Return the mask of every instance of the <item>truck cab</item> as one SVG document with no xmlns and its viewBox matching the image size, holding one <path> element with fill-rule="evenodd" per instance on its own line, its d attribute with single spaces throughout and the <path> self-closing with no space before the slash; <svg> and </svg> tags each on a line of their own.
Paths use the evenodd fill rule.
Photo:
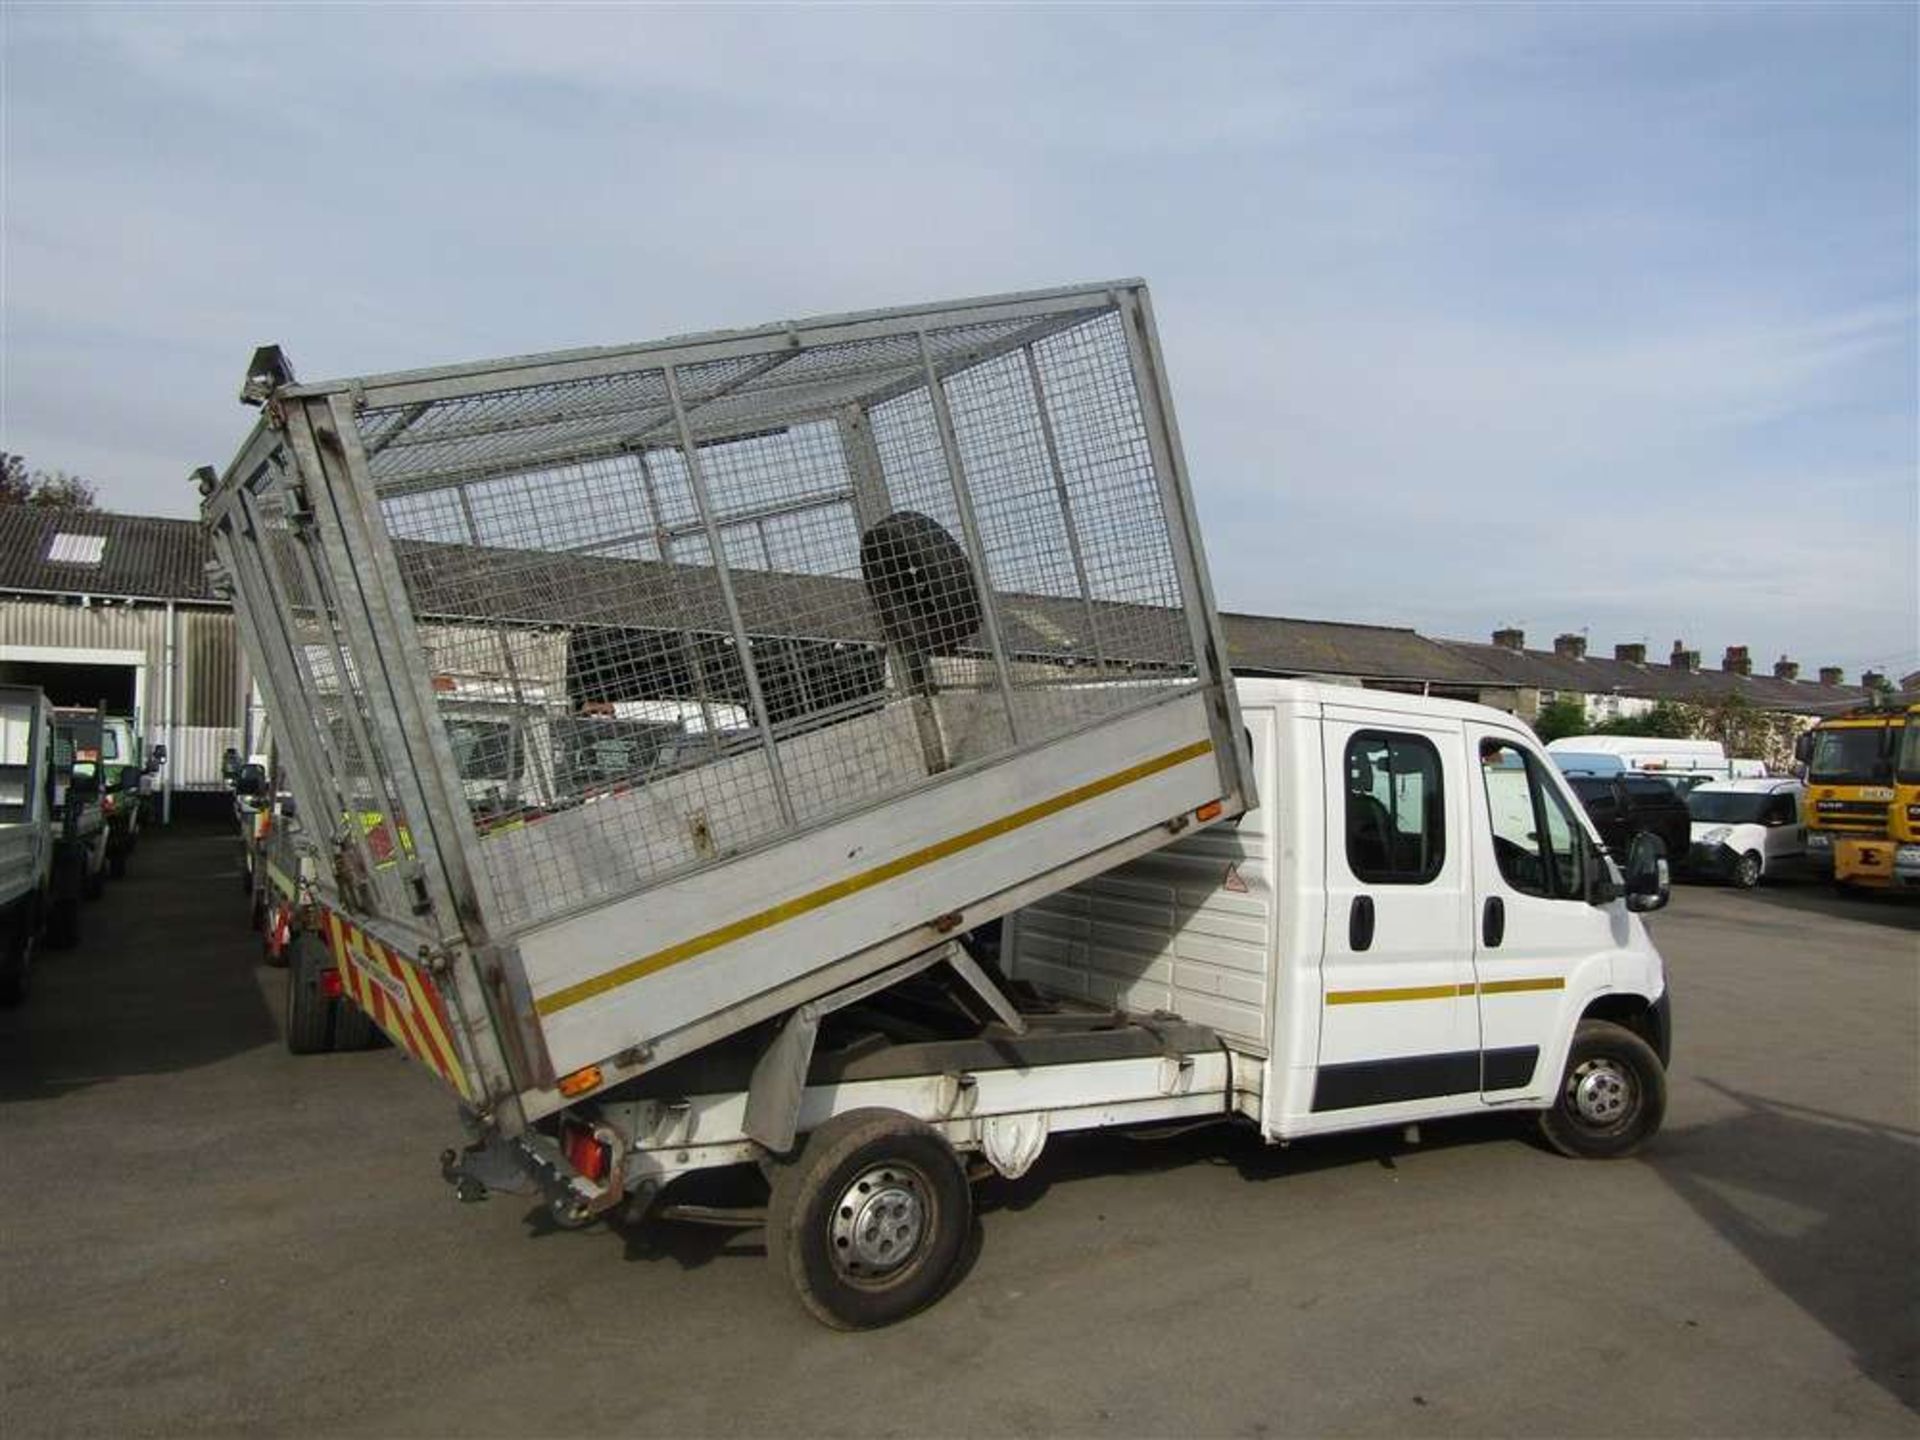
<svg viewBox="0 0 1920 1440">
<path fill-rule="evenodd" d="M 1807 858 L 1813 869 L 1841 887 L 1910 890 L 1920 885 L 1920 743 L 1911 739 L 1916 722 L 1920 722 L 1920 704 L 1900 709 L 1871 706 L 1823 720 L 1802 737 L 1797 752 L 1807 765 Z"/>
<path fill-rule="evenodd" d="M 1136 1012 L 1168 1011 L 1213 1028 L 1230 1047 L 1265 1059 L 1255 1104 L 1261 1129 L 1273 1140 L 1491 1108 L 1540 1109 L 1562 1139 L 1585 1126 L 1603 1147 L 1623 1146 L 1658 1115 L 1634 1118 L 1582 1098 L 1647 1090 L 1649 1081 L 1606 1070 L 1570 1060 L 1595 1021 L 1626 1029 L 1664 1062 L 1670 1046 L 1664 965 L 1638 912 L 1665 902 L 1665 875 L 1630 891 L 1562 776 L 1521 721 L 1480 706 L 1298 682 L 1242 679 L 1237 686 L 1261 804 L 1232 825 L 1216 827 L 1022 910 L 1009 928 L 1006 964 L 1015 977 Z M 1663 848 L 1648 836 L 1637 862 Z"/>
</svg>

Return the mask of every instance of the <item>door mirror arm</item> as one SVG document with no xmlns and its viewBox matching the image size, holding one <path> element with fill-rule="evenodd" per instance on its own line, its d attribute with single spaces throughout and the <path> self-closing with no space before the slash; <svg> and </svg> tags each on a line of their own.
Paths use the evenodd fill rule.
<svg viewBox="0 0 1920 1440">
<path fill-rule="evenodd" d="M 1583 834 L 1580 841 L 1585 851 L 1585 871 L 1587 878 L 1587 900 L 1589 904 L 1602 907 L 1625 895 L 1625 888 L 1612 861 L 1603 848 L 1595 844 Z"/>
<path fill-rule="evenodd" d="M 1644 830 L 1636 835 L 1630 844 L 1625 872 L 1624 897 L 1627 909 L 1637 913 L 1646 913 L 1663 908 L 1670 899 L 1670 868 L 1665 844 L 1659 837 Z"/>
</svg>

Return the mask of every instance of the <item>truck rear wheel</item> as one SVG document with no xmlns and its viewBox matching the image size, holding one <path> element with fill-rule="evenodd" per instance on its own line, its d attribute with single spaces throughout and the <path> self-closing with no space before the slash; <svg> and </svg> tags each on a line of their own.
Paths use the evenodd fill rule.
<svg viewBox="0 0 1920 1440">
<path fill-rule="evenodd" d="M 1577 1027 L 1556 1103 L 1540 1115 L 1542 1134 L 1555 1149 L 1574 1158 L 1613 1159 L 1631 1155 L 1659 1130 L 1666 1105 L 1666 1075 L 1657 1055 L 1642 1037 L 1612 1022 L 1585 1019 Z"/>
<path fill-rule="evenodd" d="M 30 983 L 34 944 L 34 925 L 30 904 L 0 924 L 0 1007 L 15 1007 L 26 998 Z"/>
<path fill-rule="evenodd" d="M 942 1136 L 912 1117 L 885 1109 L 862 1109 L 836 1117 L 810 1134 L 797 1160 L 775 1170 L 767 1224 L 767 1252 L 773 1266 L 817 1319 L 836 1329 L 871 1329 L 904 1319 L 940 1297 L 954 1277 L 972 1223 L 971 1193 L 957 1156 Z"/>
<path fill-rule="evenodd" d="M 303 935 L 293 941 L 289 953 L 285 1034 L 288 1052 L 299 1055 L 324 1053 L 334 1048 L 334 1013 L 338 1002 L 322 992 L 321 974 L 332 959 L 314 937 Z"/>
<path fill-rule="evenodd" d="M 81 930 L 81 901 L 79 895 L 73 894 L 55 901 L 49 908 L 46 935 L 48 947 L 58 949 L 71 949 L 79 943 Z"/>
</svg>

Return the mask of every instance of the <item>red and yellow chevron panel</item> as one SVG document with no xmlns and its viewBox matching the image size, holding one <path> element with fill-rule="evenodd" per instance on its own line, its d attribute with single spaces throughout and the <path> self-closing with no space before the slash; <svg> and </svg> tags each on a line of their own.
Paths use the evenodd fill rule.
<svg viewBox="0 0 1920 1440">
<path fill-rule="evenodd" d="M 366 1012 L 394 1042 L 455 1088 L 463 1099 L 472 1100 L 474 1094 L 451 1039 L 452 1029 L 444 1001 L 430 977 L 371 935 L 333 911 L 322 908 L 325 937 L 347 995 Z"/>
</svg>

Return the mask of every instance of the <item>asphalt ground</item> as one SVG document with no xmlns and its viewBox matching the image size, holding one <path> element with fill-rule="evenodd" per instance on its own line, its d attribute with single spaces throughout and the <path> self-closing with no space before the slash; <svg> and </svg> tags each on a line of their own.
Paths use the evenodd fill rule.
<svg viewBox="0 0 1920 1440">
<path fill-rule="evenodd" d="M 448 1097 L 395 1050 L 296 1059 L 279 1042 L 283 976 L 258 965 L 225 832 L 150 835 L 127 877 L 88 909 L 82 947 L 44 958 L 26 1007 L 0 1014 L 0 1428 L 5 1435 L 288 1435 L 1920 1435 L 1920 904 L 1837 899 L 1811 886 L 1732 891 L 1684 885 L 1654 922 L 1675 992 L 1676 1046 L 1667 1130 L 1642 1158 L 1606 1164 L 1559 1159 L 1507 1117 L 1428 1125 L 1418 1145 L 1396 1131 L 1276 1149 L 1229 1129 L 1151 1143 L 1108 1137 L 1057 1140 L 1028 1178 L 982 1188 L 978 1248 L 964 1282 L 933 1310 L 885 1332 L 846 1336 L 821 1329 L 773 1281 L 755 1233 L 669 1227 L 559 1231 L 514 1197 L 461 1207 L 437 1175 L 436 1153 L 458 1137 Z"/>
</svg>

